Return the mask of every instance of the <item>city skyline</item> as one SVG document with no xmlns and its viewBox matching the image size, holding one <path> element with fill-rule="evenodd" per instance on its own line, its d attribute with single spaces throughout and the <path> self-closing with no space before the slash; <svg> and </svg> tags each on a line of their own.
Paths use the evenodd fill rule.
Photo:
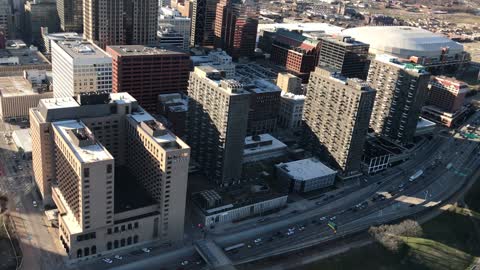
<svg viewBox="0 0 480 270">
<path fill-rule="evenodd" d="M 480 267 L 480 236 L 475 228 L 480 174 L 480 56 L 480 31 L 477 26 L 479 1 L 366 1 L 153 0 L 0 0 L 0 237 L 0 253 L 4 254 L 0 268 L 10 269 L 95 270 L 105 269 L 180 270 L 233 269 L 388 269 L 392 268 L 467 269 Z M 384 259 L 352 263 L 372 254 Z"/>
</svg>

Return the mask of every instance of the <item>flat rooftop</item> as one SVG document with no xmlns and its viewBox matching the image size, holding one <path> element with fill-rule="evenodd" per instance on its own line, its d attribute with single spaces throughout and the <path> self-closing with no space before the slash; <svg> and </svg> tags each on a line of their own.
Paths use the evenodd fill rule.
<svg viewBox="0 0 480 270">
<path fill-rule="evenodd" d="M 258 181 L 249 182 L 242 185 L 237 185 L 222 189 L 214 187 L 212 189 L 220 195 L 222 203 L 221 204 L 207 209 L 201 207 L 199 203 L 197 202 L 197 206 L 207 215 L 211 215 L 217 213 L 226 211 L 254 204 L 270 200 L 287 195 L 286 193 L 279 192 L 273 189 L 265 182 L 261 180 L 256 180 Z M 194 201 L 198 200 L 198 197 L 194 197 Z"/>
<path fill-rule="evenodd" d="M 275 23 L 271 24 L 258 24 L 258 32 L 265 30 L 273 30 L 282 28 L 289 30 L 300 30 L 305 33 L 310 32 L 317 32 L 322 31 L 328 34 L 337 34 L 341 33 L 344 28 L 329 24 L 325 23 Z"/>
<path fill-rule="evenodd" d="M 370 45 L 356 40 L 355 39 L 348 36 L 334 35 L 330 36 L 327 35 L 322 37 L 322 39 L 323 39 L 333 43 L 341 45 L 346 47 L 351 46 L 368 46 Z"/>
<path fill-rule="evenodd" d="M 30 51 L 30 49 L 26 48 L 20 48 L 16 49 L 0 49 L 0 58 L 17 57 L 20 65 L 40 65 L 51 64 L 40 52 L 36 51 Z M 8 66 L 12 65 L 10 64 L 6 64 Z M 1 64 L 3 65 L 1 66 L 5 66 L 5 64 Z"/>
<path fill-rule="evenodd" d="M 209 82 L 222 91 L 230 95 L 234 95 L 251 94 L 243 88 L 243 84 L 236 80 L 228 79 L 221 77 L 221 72 L 214 67 L 207 65 L 203 66 L 196 66 L 193 72 L 202 78 L 206 78 Z"/>
<path fill-rule="evenodd" d="M 108 51 L 108 48 L 116 53 L 121 56 L 137 56 L 158 55 L 187 55 L 179 49 L 178 50 L 172 47 L 166 48 L 151 47 L 142 45 L 120 45 L 118 46 L 108 46 L 107 49 Z"/>
<path fill-rule="evenodd" d="M 74 98 L 70 97 L 65 97 L 61 98 L 57 98 L 41 99 L 40 102 L 46 109 L 56 109 L 69 108 L 78 107 L 80 106 L 76 100 Z"/>
<path fill-rule="evenodd" d="M 305 95 L 297 95 L 292 93 L 286 92 L 282 92 L 281 97 L 285 99 L 295 100 L 299 100 L 299 101 L 303 100 L 304 101 L 306 97 Z"/>
<path fill-rule="evenodd" d="M 7 77 L 0 77 L 0 95 L 3 97 L 10 97 L 17 96 L 34 95 L 39 93 L 35 91 L 34 91 L 31 86 L 28 80 L 24 79 L 23 76 L 11 76 Z"/>
<path fill-rule="evenodd" d="M 248 90 L 255 93 L 260 94 L 262 93 L 281 92 L 281 89 L 276 85 L 264 79 L 258 79 L 260 80 L 255 80 Z"/>
<path fill-rule="evenodd" d="M 380 55 L 376 55 L 375 60 L 406 70 L 410 70 L 416 72 L 420 74 L 425 73 L 429 73 L 425 70 L 424 66 L 408 62 L 407 60 L 386 54 L 378 54 Z"/>
<path fill-rule="evenodd" d="M 150 137 L 164 149 L 167 150 L 183 149 L 189 147 L 180 140 L 180 139 L 162 124 L 155 120 L 155 118 L 146 112 L 142 111 L 140 112 L 133 112 L 129 117 L 136 121 L 140 128 L 144 130 Z M 160 125 L 162 126 L 155 126 L 152 128 L 163 130 L 158 135 L 152 134 L 148 126 L 151 124 Z M 142 126 L 142 122 L 143 123 L 147 124 Z"/>
<path fill-rule="evenodd" d="M 323 176 L 334 174 L 337 172 L 328 167 L 318 160 L 314 158 L 305 159 L 286 163 L 281 163 L 276 166 L 287 172 L 290 176 L 296 180 L 303 181 Z"/>
<path fill-rule="evenodd" d="M 256 136 L 249 136 L 245 138 L 245 142 L 244 155 L 249 155 L 266 151 L 281 149 L 285 149 L 288 147 L 285 144 L 269 134 L 263 134 Z"/>
<path fill-rule="evenodd" d="M 141 185 L 139 181 L 133 176 L 127 168 L 123 167 L 115 167 L 114 192 L 114 213 L 119 213 L 152 205 L 157 203 L 150 195 Z"/>
<path fill-rule="evenodd" d="M 76 145 L 68 132 L 71 130 L 80 129 L 89 129 L 82 122 L 75 120 L 70 120 L 64 121 L 53 122 L 53 127 L 57 130 L 64 141 L 66 141 L 72 151 L 81 163 L 89 163 L 106 160 L 113 160 L 113 157 L 104 146 L 97 142 L 93 144 L 81 147 Z"/>
<path fill-rule="evenodd" d="M 32 151 L 32 140 L 30 132 L 30 128 L 26 129 L 22 129 L 14 130 L 12 135 L 14 140 L 17 145 L 17 147 L 21 147 L 25 153 L 31 153 Z"/>
<path fill-rule="evenodd" d="M 67 41 L 61 41 L 57 43 L 60 47 L 74 59 L 80 58 L 84 59 L 88 58 L 97 59 L 101 58 L 110 59 L 110 58 L 102 49 L 88 41 L 84 41 L 74 40 L 70 41 L 66 40 Z"/>
</svg>

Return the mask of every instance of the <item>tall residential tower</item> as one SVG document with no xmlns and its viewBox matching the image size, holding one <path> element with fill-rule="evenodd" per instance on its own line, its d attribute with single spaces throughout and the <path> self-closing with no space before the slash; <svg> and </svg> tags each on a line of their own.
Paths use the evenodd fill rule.
<svg viewBox="0 0 480 270">
<path fill-rule="evenodd" d="M 341 176 L 346 177 L 356 175 L 360 170 L 360 164 L 372 110 L 375 98 L 375 91 L 360 79 L 347 79 L 330 69 L 317 67 L 311 74 L 307 90 L 307 95 L 304 107 L 304 114 L 306 142 L 312 151 L 342 171 Z"/>
<path fill-rule="evenodd" d="M 150 45 L 155 43 L 157 31 L 158 7 L 158 0 L 84 0 L 84 34 L 86 38 L 103 48 L 109 45 L 141 44 L 146 45 Z"/>
<path fill-rule="evenodd" d="M 190 75 L 188 94 L 189 98 L 189 109 L 187 117 L 187 142 L 192 146 L 192 158 L 199 163 L 203 170 L 212 181 L 221 186 L 227 186 L 239 183 L 241 179 L 243 152 L 248 120 L 250 93 L 246 91 L 240 83 L 234 80 L 225 80 L 221 72 L 209 66 L 197 66 Z"/>
<path fill-rule="evenodd" d="M 413 138 L 422 107 L 428 94 L 428 85 L 430 78 L 430 74 L 426 72 L 423 66 L 403 62 L 399 59 L 395 57 L 387 55 L 378 55 L 370 66 L 368 77 L 368 81 L 377 92 L 371 120 L 370 127 L 378 134 L 389 139 L 403 144 L 410 142 Z"/>
</svg>

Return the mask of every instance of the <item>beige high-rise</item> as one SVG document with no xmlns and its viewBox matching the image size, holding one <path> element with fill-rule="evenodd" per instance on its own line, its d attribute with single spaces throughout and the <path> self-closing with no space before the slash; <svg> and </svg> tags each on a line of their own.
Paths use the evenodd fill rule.
<svg viewBox="0 0 480 270">
<path fill-rule="evenodd" d="M 115 252 L 120 249 L 154 242 L 178 244 L 182 242 L 190 148 L 140 107 L 135 99 L 126 93 L 113 94 L 105 93 L 83 93 L 75 98 L 71 97 L 41 100 L 38 107 L 30 110 L 32 141 L 32 155 L 35 180 L 46 204 L 53 201 L 59 210 L 59 230 L 60 240 L 72 261 L 90 259 L 94 255 Z"/>
</svg>

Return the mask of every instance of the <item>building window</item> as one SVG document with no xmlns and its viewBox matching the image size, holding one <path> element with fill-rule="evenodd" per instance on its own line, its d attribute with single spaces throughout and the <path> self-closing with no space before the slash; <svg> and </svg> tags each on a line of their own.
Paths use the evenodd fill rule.
<svg viewBox="0 0 480 270">
<path fill-rule="evenodd" d="M 112 248 L 112 242 L 108 242 L 107 245 L 107 250 L 111 250 Z"/>
<path fill-rule="evenodd" d="M 84 254 L 85 256 L 89 256 L 90 255 L 89 248 L 87 247 L 85 248 L 84 249 Z"/>
<path fill-rule="evenodd" d="M 122 224 L 121 229 L 122 232 L 125 231 L 125 225 L 123 225 Z"/>
<path fill-rule="evenodd" d="M 114 247 L 115 249 L 119 247 L 119 243 L 118 240 L 115 240 L 114 243 Z"/>
<path fill-rule="evenodd" d="M 112 233 L 112 229 L 110 228 L 107 229 L 107 234 L 111 235 L 110 234 Z"/>
<path fill-rule="evenodd" d="M 90 175 L 90 173 L 89 168 L 84 168 L 84 177 L 89 177 Z"/>
<path fill-rule="evenodd" d="M 112 173 L 113 169 L 112 170 L 112 166 L 113 165 L 109 164 L 107 166 L 107 173 L 110 173 L 108 174 Z"/>
<path fill-rule="evenodd" d="M 125 239 L 121 239 L 120 243 L 121 247 L 124 247 L 125 245 Z"/>
<path fill-rule="evenodd" d="M 132 230 L 132 224 L 128 224 L 128 230 Z"/>
<path fill-rule="evenodd" d="M 83 257 L 82 256 L 82 249 L 78 249 L 77 252 L 77 258 Z"/>
<path fill-rule="evenodd" d="M 96 254 L 96 246 L 95 245 L 91 247 L 91 253 L 92 255 Z"/>
<path fill-rule="evenodd" d="M 132 237 L 131 236 L 127 238 L 127 245 L 131 245 L 132 243 Z"/>
<path fill-rule="evenodd" d="M 133 239 L 134 244 L 135 243 L 138 243 L 138 235 L 135 235 Z"/>
</svg>

